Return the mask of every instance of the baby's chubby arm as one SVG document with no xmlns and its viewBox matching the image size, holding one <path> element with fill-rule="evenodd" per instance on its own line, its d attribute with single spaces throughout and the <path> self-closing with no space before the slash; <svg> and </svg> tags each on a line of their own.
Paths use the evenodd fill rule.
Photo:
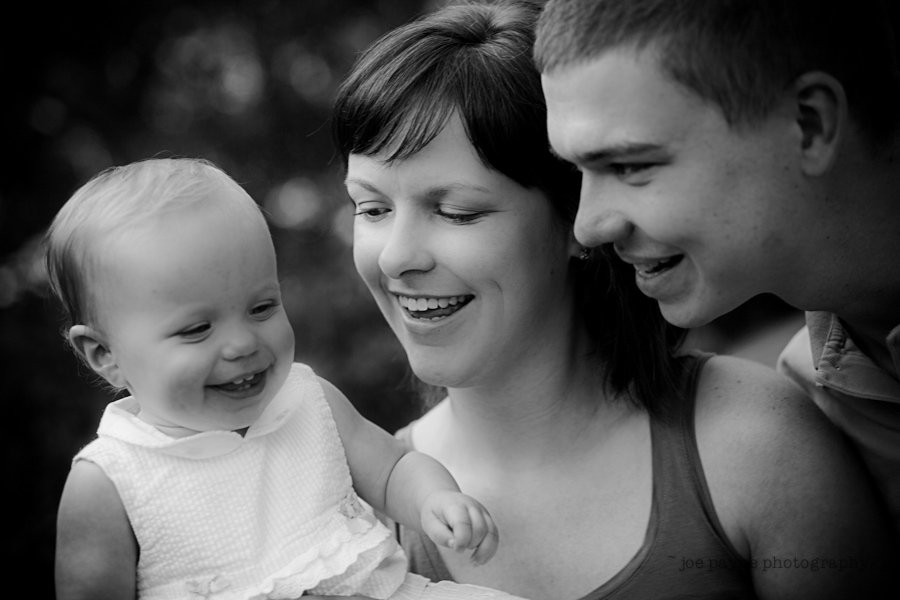
<svg viewBox="0 0 900 600">
<path fill-rule="evenodd" d="M 379 427 L 362 417 L 348 400 L 335 386 L 320 378 L 344 447 L 355 489 L 369 504 L 399 523 L 422 531 L 437 544 L 458 550 L 473 549 L 472 560 L 480 565 L 491 558 L 497 549 L 499 538 L 495 523 L 485 508 L 477 501 L 461 492 L 452 475 L 438 462 L 425 454 L 406 450 L 401 442 Z"/>
<path fill-rule="evenodd" d="M 75 461 L 66 482 L 58 508 L 55 577 L 57 600 L 134 600 L 136 587 L 137 544 L 120 498 L 113 484 L 98 466 L 88 461 Z"/>
</svg>

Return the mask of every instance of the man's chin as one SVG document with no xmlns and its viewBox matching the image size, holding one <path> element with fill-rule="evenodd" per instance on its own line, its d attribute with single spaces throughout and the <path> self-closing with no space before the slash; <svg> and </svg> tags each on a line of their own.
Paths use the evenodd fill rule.
<svg viewBox="0 0 900 600">
<path fill-rule="evenodd" d="M 662 315 L 665 320 L 671 324 L 684 329 L 691 329 L 703 326 L 708 324 L 721 315 L 711 311 L 704 310 L 695 303 L 685 302 L 664 302 L 660 301 L 658 304 Z"/>
</svg>

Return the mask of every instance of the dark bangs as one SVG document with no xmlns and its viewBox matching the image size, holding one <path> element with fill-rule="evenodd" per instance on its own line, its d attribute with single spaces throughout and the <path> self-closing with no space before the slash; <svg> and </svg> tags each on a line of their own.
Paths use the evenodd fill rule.
<svg viewBox="0 0 900 600">
<path fill-rule="evenodd" d="M 421 150 L 440 133 L 452 114 L 459 114 L 471 142 L 485 165 L 526 187 L 537 187 L 549 195 L 561 216 L 571 223 L 576 209 L 579 175 L 572 167 L 550 155 L 540 77 L 533 64 L 530 49 L 535 35 L 532 26 L 540 8 L 525 3 L 507 7 L 468 5 L 452 6 L 386 34 L 363 53 L 338 91 L 333 110 L 332 133 L 345 167 L 350 154 L 381 155 L 388 162 L 408 158 Z M 523 19 L 523 11 L 532 13 Z"/>
</svg>

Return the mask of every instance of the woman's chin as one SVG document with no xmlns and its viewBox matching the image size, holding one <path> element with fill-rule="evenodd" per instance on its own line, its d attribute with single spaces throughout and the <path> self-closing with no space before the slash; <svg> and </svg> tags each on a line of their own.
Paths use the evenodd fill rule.
<svg viewBox="0 0 900 600">
<path fill-rule="evenodd" d="M 455 369 L 451 369 L 444 363 L 437 364 L 433 362 L 416 360 L 410 357 L 410 366 L 413 372 L 419 380 L 429 385 L 440 387 L 466 387 L 465 382 L 467 377 Z"/>
</svg>

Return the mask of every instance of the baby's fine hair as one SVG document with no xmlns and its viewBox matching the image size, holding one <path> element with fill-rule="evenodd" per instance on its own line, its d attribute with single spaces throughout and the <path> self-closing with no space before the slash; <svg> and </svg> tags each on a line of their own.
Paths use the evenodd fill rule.
<svg viewBox="0 0 900 600">
<path fill-rule="evenodd" d="M 823 71 L 838 79 L 844 88 L 852 115 L 874 144 L 888 140 L 900 127 L 900 74 L 896 36 L 898 10 L 891 13 L 885 0 L 549 0 L 536 28 L 535 60 L 542 73 L 591 60 L 617 47 L 641 50 L 651 45 L 663 71 L 690 91 L 719 108 L 730 125 L 752 124 L 767 116 L 785 90 L 804 72 Z"/>
<path fill-rule="evenodd" d="M 217 200 L 227 198 L 247 213 L 249 219 L 258 219 L 265 225 L 265 219 L 259 207 L 237 182 L 210 161 L 193 158 L 153 158 L 109 168 L 97 174 L 78 189 L 56 214 L 45 236 L 45 259 L 51 290 L 63 307 L 66 330 L 73 325 L 93 322 L 97 315 L 92 314 L 89 280 L 102 242 L 111 234 L 120 234 L 149 219 L 208 200 L 216 189 L 233 188 L 241 193 L 216 196 Z"/>
</svg>

